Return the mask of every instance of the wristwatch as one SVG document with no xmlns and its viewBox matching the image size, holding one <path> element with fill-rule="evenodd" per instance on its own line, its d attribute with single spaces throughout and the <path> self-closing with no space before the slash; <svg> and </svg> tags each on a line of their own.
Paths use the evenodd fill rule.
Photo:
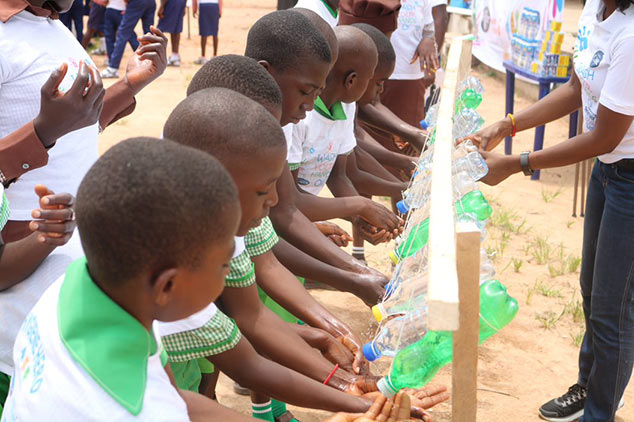
<svg viewBox="0 0 634 422">
<path fill-rule="evenodd" d="M 530 151 L 525 151 L 521 153 L 520 154 L 520 164 L 523 172 L 525 176 L 530 176 L 534 174 L 534 170 L 530 167 L 529 162 L 529 157 Z"/>
</svg>

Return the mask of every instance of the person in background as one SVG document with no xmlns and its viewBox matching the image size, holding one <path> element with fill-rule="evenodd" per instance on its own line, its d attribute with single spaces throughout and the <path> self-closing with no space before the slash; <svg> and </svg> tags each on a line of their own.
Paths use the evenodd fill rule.
<svg viewBox="0 0 634 422">
<path fill-rule="evenodd" d="M 193 63 L 201 65 L 207 62 L 206 50 L 207 46 L 207 39 L 211 36 L 213 40 L 213 57 L 217 57 L 218 45 L 218 40 L 219 20 L 222 14 L 222 0 L 193 0 L 193 15 L 199 19 L 199 33 L 201 37 L 201 56 Z"/>
<path fill-rule="evenodd" d="M 100 47 L 94 50 L 92 54 L 102 55 L 106 54 L 106 44 L 104 34 L 104 22 L 106 6 L 108 2 L 107 0 L 91 0 L 89 7 L 89 17 L 87 26 L 88 28 L 81 42 L 82 46 L 87 50 L 95 34 L 98 34 L 100 38 Z"/>
<path fill-rule="evenodd" d="M 105 10 L 104 21 L 104 30 L 106 50 L 108 61 L 107 65 L 114 50 L 117 33 L 126 10 L 126 0 L 109 0 Z M 129 45 L 131 46 L 132 50 L 136 50 L 139 45 L 136 34 L 133 30 L 128 40 Z"/>
<path fill-rule="evenodd" d="M 154 16 L 156 9 L 156 5 L 155 0 L 127 0 L 126 10 L 119 27 L 116 33 L 116 37 L 113 51 L 109 58 L 108 67 L 101 72 L 101 78 L 119 78 L 118 70 L 123 56 L 124 49 L 126 45 L 134 35 L 134 29 L 139 21 L 142 21 L 143 34 L 150 32 L 150 27 L 154 22 Z"/>
<path fill-rule="evenodd" d="M 59 19 L 71 32 L 73 29 L 73 23 L 76 34 L 77 40 L 81 43 L 83 39 L 83 25 L 84 7 L 83 0 L 74 0 L 71 8 L 67 12 L 59 13 Z"/>
<path fill-rule="evenodd" d="M 168 66 L 180 66 L 180 59 L 179 50 L 180 38 L 183 28 L 183 21 L 186 5 L 186 0 L 161 0 L 160 6 L 158 12 L 159 21 L 158 24 L 158 28 L 165 33 L 170 33 L 171 49 L 171 54 L 167 61 Z"/>
</svg>

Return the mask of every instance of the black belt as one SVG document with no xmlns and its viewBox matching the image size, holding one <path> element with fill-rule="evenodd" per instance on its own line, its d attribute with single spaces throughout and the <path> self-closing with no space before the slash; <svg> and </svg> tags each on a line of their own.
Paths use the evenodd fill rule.
<svg viewBox="0 0 634 422">
<path fill-rule="evenodd" d="M 625 170 L 634 171 L 634 159 L 622 159 L 612 164 L 616 167 Z"/>
</svg>

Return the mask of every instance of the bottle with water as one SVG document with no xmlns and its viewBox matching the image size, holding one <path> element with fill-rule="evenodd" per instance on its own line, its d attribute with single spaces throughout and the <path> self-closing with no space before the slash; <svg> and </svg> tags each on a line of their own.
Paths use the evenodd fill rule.
<svg viewBox="0 0 634 422">
<path fill-rule="evenodd" d="M 496 273 L 494 266 L 490 260 L 488 255 L 484 249 L 480 249 L 480 285 L 487 281 L 495 279 Z"/>
<path fill-rule="evenodd" d="M 454 117 L 453 134 L 453 139 L 460 139 L 470 135 L 478 131 L 484 124 L 484 119 L 474 110 L 467 108 L 463 108 L 456 113 Z"/>
<path fill-rule="evenodd" d="M 426 324 L 426 319 L 427 311 L 426 306 L 411 312 L 406 315 L 388 320 L 382 327 L 380 331 L 371 342 L 364 345 L 362 349 L 364 355 L 368 361 L 373 361 L 383 356 L 395 356 L 397 352 L 419 341 L 427 333 Z"/>
<path fill-rule="evenodd" d="M 458 92 L 460 95 L 469 89 L 473 91 L 478 94 L 483 95 L 485 90 L 479 79 L 472 75 L 463 80 L 458 87 Z"/>
<path fill-rule="evenodd" d="M 476 151 L 472 151 L 464 157 L 455 160 L 453 166 L 453 172 L 456 173 L 464 171 L 475 181 L 480 180 L 488 174 L 488 166 L 480 153 Z"/>
<path fill-rule="evenodd" d="M 420 125 L 422 129 L 427 130 L 436 126 L 438 113 L 439 103 L 436 103 L 429 107 L 426 114 L 425 119 L 420 121 Z"/>
<path fill-rule="evenodd" d="M 394 290 L 391 295 L 371 308 L 373 315 L 379 323 L 390 316 L 406 314 L 413 310 L 418 309 L 426 305 L 428 274 L 426 265 L 420 265 L 421 271 L 403 280 L 401 284 Z"/>
<path fill-rule="evenodd" d="M 453 355 L 452 332 L 440 331 L 430 331 L 421 340 L 399 351 L 396 355 L 389 375 L 381 379 L 378 383 L 379 391 L 387 397 L 392 397 L 403 388 L 419 388 L 431 380 L 438 370 L 451 361 Z M 505 287 L 498 280 L 490 280 L 480 285 L 480 321 L 479 344 L 488 339 L 513 320 L 518 311 L 518 302 L 508 294 Z"/>
</svg>

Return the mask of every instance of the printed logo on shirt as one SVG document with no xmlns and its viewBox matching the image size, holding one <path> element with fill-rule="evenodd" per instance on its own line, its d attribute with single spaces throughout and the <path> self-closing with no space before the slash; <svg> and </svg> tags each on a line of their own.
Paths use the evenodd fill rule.
<svg viewBox="0 0 634 422">
<path fill-rule="evenodd" d="M 589 47 L 589 38 L 591 34 L 591 32 L 585 25 L 581 27 L 578 29 L 577 46 L 576 51 L 581 52 L 585 50 Z"/>
<path fill-rule="evenodd" d="M 19 372 L 24 383 L 31 385 L 29 390 L 31 394 L 36 393 L 40 388 L 43 381 L 43 374 L 46 361 L 40 335 L 37 321 L 34 316 L 29 315 L 22 326 L 21 330 L 25 332 L 29 344 L 20 351 L 20 364 L 16 372 Z"/>
<path fill-rule="evenodd" d="M 64 94 L 69 91 L 72 86 L 78 75 L 80 62 L 72 57 L 68 57 L 65 62 L 67 63 L 67 71 L 65 76 L 57 89 Z M 95 63 L 89 58 L 86 60 L 86 64 L 96 69 L 98 68 Z M 89 84 L 91 80 L 90 73 L 89 76 Z"/>
<path fill-rule="evenodd" d="M 481 27 L 483 32 L 487 32 L 490 28 L 491 18 L 491 14 L 488 6 L 485 6 L 485 7 L 482 13 L 483 14 L 481 22 Z"/>
<path fill-rule="evenodd" d="M 306 179 L 299 177 L 297 178 L 297 182 L 299 185 L 306 186 L 310 184 L 310 182 Z"/>
<path fill-rule="evenodd" d="M 600 64 L 604 57 L 604 52 L 599 50 L 599 51 L 596 52 L 592 58 L 589 68 L 597 68 Z"/>
</svg>

